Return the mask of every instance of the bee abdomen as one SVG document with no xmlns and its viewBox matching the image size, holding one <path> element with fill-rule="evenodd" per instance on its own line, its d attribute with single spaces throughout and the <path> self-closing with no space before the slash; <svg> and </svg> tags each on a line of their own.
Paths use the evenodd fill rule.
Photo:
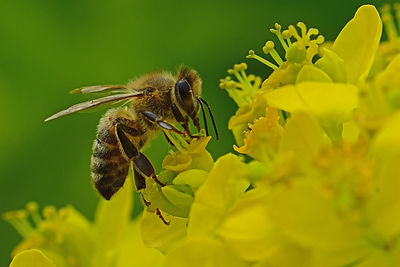
<svg viewBox="0 0 400 267">
<path fill-rule="evenodd" d="M 109 200 L 113 194 L 119 190 L 123 185 L 129 170 L 130 162 L 125 159 L 122 155 L 120 151 L 118 146 L 114 146 L 104 143 L 99 140 L 95 140 L 93 147 L 93 153 L 91 161 L 91 175 L 93 183 L 96 188 L 99 192 L 105 199 Z"/>
</svg>

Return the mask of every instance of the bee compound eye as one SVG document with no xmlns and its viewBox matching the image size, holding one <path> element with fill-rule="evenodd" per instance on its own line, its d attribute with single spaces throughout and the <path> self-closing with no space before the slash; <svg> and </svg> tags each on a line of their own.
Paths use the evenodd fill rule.
<svg viewBox="0 0 400 267">
<path fill-rule="evenodd" d="M 191 88 L 187 80 L 185 79 L 181 79 L 176 83 L 175 88 L 177 95 L 181 100 L 185 102 L 190 99 L 191 99 L 192 95 Z"/>
</svg>

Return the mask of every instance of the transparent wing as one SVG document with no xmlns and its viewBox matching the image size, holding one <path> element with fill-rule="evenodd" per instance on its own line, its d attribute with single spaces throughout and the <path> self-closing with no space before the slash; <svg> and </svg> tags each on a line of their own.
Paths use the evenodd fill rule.
<svg viewBox="0 0 400 267">
<path fill-rule="evenodd" d="M 91 86 L 78 88 L 70 91 L 71 94 L 75 94 L 79 93 L 83 94 L 100 93 L 107 93 L 112 94 L 119 93 L 117 94 L 125 93 L 129 93 L 129 91 L 126 87 L 125 85 L 94 85 L 96 86 Z"/>
<path fill-rule="evenodd" d="M 52 120 L 69 114 L 74 113 L 92 108 L 103 104 L 110 103 L 114 104 L 122 102 L 124 102 L 124 103 L 132 98 L 139 97 L 143 96 L 145 94 L 142 92 L 130 92 L 132 93 L 114 95 L 98 98 L 74 105 L 53 115 L 46 119 L 44 120 L 47 121 Z"/>
</svg>

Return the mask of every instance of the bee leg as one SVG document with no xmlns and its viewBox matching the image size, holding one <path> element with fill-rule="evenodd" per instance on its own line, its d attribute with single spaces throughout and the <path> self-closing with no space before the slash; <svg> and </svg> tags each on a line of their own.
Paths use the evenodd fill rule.
<svg viewBox="0 0 400 267">
<path fill-rule="evenodd" d="M 169 144 L 173 147 L 175 147 L 175 146 L 168 136 L 167 136 L 165 132 L 163 130 L 163 134 Z"/>
<path fill-rule="evenodd" d="M 141 196 L 143 201 L 147 208 L 148 207 L 151 205 L 151 202 L 146 200 L 143 195 L 144 194 L 140 193 Z"/>
<path fill-rule="evenodd" d="M 193 136 L 189 128 L 188 119 L 188 118 L 183 116 L 179 109 L 176 105 L 177 104 L 172 104 L 172 106 L 171 106 L 173 114 L 176 120 L 182 127 L 188 135 L 191 138 L 193 138 L 197 136 Z"/>
<path fill-rule="evenodd" d="M 136 156 L 133 160 L 134 166 L 140 174 L 141 173 L 148 177 L 152 177 L 155 181 L 157 183 L 161 186 L 165 186 L 165 184 L 158 180 L 157 176 L 156 175 L 155 170 L 152 164 L 149 160 L 144 154 L 139 152 L 138 156 Z"/>
<path fill-rule="evenodd" d="M 161 117 L 150 111 L 143 111 L 142 113 L 145 117 L 147 119 L 155 123 L 156 123 L 162 128 L 169 131 L 172 131 L 179 134 L 184 135 L 185 135 L 185 133 L 181 131 L 171 124 L 162 119 Z"/>
<path fill-rule="evenodd" d="M 161 212 L 158 207 L 157 209 L 156 207 L 156 213 L 161 220 L 162 220 L 165 225 L 170 225 L 170 222 L 166 221 L 164 217 L 163 217 Z"/>
<path fill-rule="evenodd" d="M 143 153 L 139 152 L 135 146 L 131 141 L 126 135 L 121 124 L 117 123 L 115 126 L 117 139 L 120 145 L 122 151 L 126 158 L 134 163 L 135 182 L 138 190 L 145 188 L 145 180 L 144 176 L 151 177 L 159 184 L 162 186 L 166 185 L 159 181 L 155 173 L 155 169 L 147 157 Z"/>
</svg>

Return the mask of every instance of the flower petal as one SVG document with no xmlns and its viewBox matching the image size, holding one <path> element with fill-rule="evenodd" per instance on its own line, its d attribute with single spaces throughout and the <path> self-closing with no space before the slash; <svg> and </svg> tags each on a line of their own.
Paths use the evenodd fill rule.
<svg viewBox="0 0 400 267">
<path fill-rule="evenodd" d="M 315 66 L 319 68 L 329 75 L 329 76 L 334 82 L 341 83 L 345 83 L 347 78 L 345 62 L 335 53 L 332 50 L 325 48 L 323 52 L 324 53 L 322 57 L 315 64 Z"/>
<path fill-rule="evenodd" d="M 299 163 L 299 166 L 306 167 L 304 166 L 310 164 L 316 155 L 323 141 L 323 134 L 322 130 L 315 119 L 305 112 L 300 111 L 298 112 L 294 112 L 288 120 L 286 124 L 285 129 L 279 149 L 280 154 L 290 153 L 294 153 L 296 156 L 295 160 Z"/>
<path fill-rule="evenodd" d="M 331 83 L 332 79 L 322 70 L 312 65 L 304 65 L 303 67 L 298 74 L 296 80 L 296 84 L 302 82 L 306 81 L 325 82 Z"/>
<path fill-rule="evenodd" d="M 370 217 L 371 225 L 384 239 L 389 240 L 400 232 L 400 170 L 399 166 L 400 152 L 400 138 L 399 134 L 400 130 L 400 113 L 397 113 L 377 135 L 371 147 L 370 156 L 375 159 L 377 172 L 377 187 L 379 190 L 371 200 L 369 204 L 368 216 Z"/>
<path fill-rule="evenodd" d="M 292 181 L 290 187 L 283 186 L 275 189 L 272 193 L 267 205 L 267 211 L 271 219 L 286 235 L 294 240 L 300 245 L 313 248 L 316 251 L 352 251 L 352 255 L 345 255 L 345 260 L 352 259 L 357 259 L 364 250 L 365 243 L 361 237 L 361 234 L 357 227 L 340 219 L 334 211 L 332 202 L 327 198 L 322 196 L 318 191 L 315 184 L 315 180 L 310 180 L 313 178 L 309 177 Z"/>
<path fill-rule="evenodd" d="M 227 154 L 217 160 L 206 181 L 197 191 L 189 216 L 190 223 L 188 229 L 188 234 L 198 236 L 213 235 L 216 228 L 229 208 L 241 197 L 250 184 L 246 177 L 246 165 L 236 156 L 232 154 Z"/>
<path fill-rule="evenodd" d="M 159 217 L 155 212 L 144 212 L 144 213 L 140 222 L 141 233 L 144 243 L 147 247 L 156 248 L 163 253 L 166 253 L 180 244 L 184 239 L 186 235 L 187 226 L 188 218 L 181 218 L 162 213 L 165 220 L 169 222 L 169 225 L 165 225 Z"/>
<path fill-rule="evenodd" d="M 160 252 L 155 249 L 151 247 L 147 247 L 143 241 L 141 236 L 140 227 L 140 220 L 141 219 L 137 218 L 131 222 L 124 232 L 124 237 L 117 255 L 115 264 L 111 266 L 120 267 L 134 266 L 147 267 L 152 267 L 161 266 L 164 259 L 164 257 Z M 160 229 L 158 228 L 154 229 L 155 230 Z M 158 217 L 156 218 L 160 221 Z"/>
<path fill-rule="evenodd" d="M 186 241 L 183 245 L 172 251 L 167 255 L 164 267 L 185 267 L 189 266 L 194 267 L 212 266 L 219 267 L 233 267 L 231 266 L 240 267 L 249 266 L 248 264 L 241 260 L 225 245 L 221 241 L 209 238 L 203 238 L 199 239 L 191 240 Z"/>
<path fill-rule="evenodd" d="M 55 266 L 51 260 L 43 254 L 40 250 L 36 249 L 32 249 L 28 250 L 25 250 L 19 253 L 15 256 L 10 264 L 10 267 L 55 267 Z"/>
<path fill-rule="evenodd" d="M 315 116 L 320 121 L 321 125 L 327 133 L 332 139 L 339 138 L 340 134 L 340 125 L 344 122 L 350 119 L 353 114 L 354 109 L 358 107 L 358 87 L 349 84 L 310 82 L 305 82 L 295 85 L 290 85 L 282 87 L 271 92 L 265 93 L 265 97 L 269 105 L 289 112 L 301 111 L 305 111 Z"/>
<path fill-rule="evenodd" d="M 130 175 L 128 175 L 122 188 L 115 194 L 111 200 L 107 201 L 103 199 L 100 202 L 97 208 L 95 219 L 95 224 L 98 234 L 97 249 L 94 258 L 94 264 L 109 263 L 114 260 L 114 252 L 115 254 L 122 237 L 123 232 L 127 226 L 130 219 L 132 204 L 133 193 L 132 190 L 132 179 Z"/>
<path fill-rule="evenodd" d="M 248 261 L 257 261 L 262 259 L 276 250 L 277 245 L 280 241 L 279 238 L 282 238 L 268 217 L 265 206 L 265 202 L 268 192 L 264 190 L 256 189 L 246 192 L 243 196 L 227 214 L 218 230 L 218 236 L 222 238 L 240 257 Z"/>
<path fill-rule="evenodd" d="M 362 5 L 357 11 L 353 19 L 350 20 L 341 31 L 334 43 L 332 49 L 337 55 L 345 61 L 347 74 L 347 81 L 354 84 L 358 82 L 359 79 L 364 79 L 366 78 L 371 67 L 378 47 L 382 32 L 382 23 L 378 12 L 374 6 L 370 5 Z"/>
<path fill-rule="evenodd" d="M 180 173 L 177 175 L 173 181 L 173 184 L 180 185 L 188 185 L 192 188 L 193 192 L 196 192 L 198 188 L 202 185 L 207 178 L 208 174 L 208 172 L 200 169 L 192 169 Z"/>
</svg>

